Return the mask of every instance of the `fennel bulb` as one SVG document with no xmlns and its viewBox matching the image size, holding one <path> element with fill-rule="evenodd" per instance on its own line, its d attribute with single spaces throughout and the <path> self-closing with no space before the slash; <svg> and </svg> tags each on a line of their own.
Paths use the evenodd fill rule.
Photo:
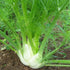
<svg viewBox="0 0 70 70">
<path fill-rule="evenodd" d="M 18 52 L 18 55 L 22 63 L 25 65 L 35 69 L 36 69 L 41 67 L 45 64 L 41 63 L 42 57 L 39 53 L 35 54 L 33 52 L 31 46 L 30 46 L 27 44 L 25 44 L 24 50 L 22 54 L 20 49 Z"/>
</svg>

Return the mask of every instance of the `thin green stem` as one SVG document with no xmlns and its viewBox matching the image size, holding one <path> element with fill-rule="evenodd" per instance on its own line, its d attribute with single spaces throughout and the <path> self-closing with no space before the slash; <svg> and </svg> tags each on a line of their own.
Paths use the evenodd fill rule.
<svg viewBox="0 0 70 70">
<path fill-rule="evenodd" d="M 62 67 L 70 67 L 70 65 L 66 65 L 58 64 L 47 64 L 44 66 L 51 66 Z"/>
<path fill-rule="evenodd" d="M 66 64 L 70 64 L 70 60 L 48 60 L 47 63 L 61 63 Z"/>
</svg>

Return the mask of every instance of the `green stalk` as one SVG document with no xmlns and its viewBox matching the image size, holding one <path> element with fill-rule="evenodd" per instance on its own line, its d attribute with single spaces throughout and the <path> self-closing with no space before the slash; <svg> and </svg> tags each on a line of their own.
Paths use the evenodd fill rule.
<svg viewBox="0 0 70 70">
<path fill-rule="evenodd" d="M 25 1 L 27 0 L 21 0 L 22 7 L 24 19 L 25 21 L 25 25 L 28 26 L 29 21 L 28 20 L 27 9 L 26 2 Z"/>
<path fill-rule="evenodd" d="M 48 64 L 44 66 L 51 66 L 54 67 L 52 66 L 61 67 L 70 67 L 70 65 L 66 65 L 58 64 Z"/>
<path fill-rule="evenodd" d="M 47 63 L 61 63 L 66 64 L 70 64 L 70 60 L 48 60 Z"/>
</svg>

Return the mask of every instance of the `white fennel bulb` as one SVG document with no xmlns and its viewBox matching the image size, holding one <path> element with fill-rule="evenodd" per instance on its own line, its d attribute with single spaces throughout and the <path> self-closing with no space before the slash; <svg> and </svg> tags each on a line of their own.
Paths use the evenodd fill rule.
<svg viewBox="0 0 70 70">
<path fill-rule="evenodd" d="M 23 53 L 22 54 L 20 49 L 18 52 L 18 55 L 20 59 L 23 64 L 35 69 L 39 68 L 43 66 L 43 63 L 41 63 L 42 57 L 39 53 L 38 53 L 34 55 L 32 50 L 31 46 L 30 46 L 27 44 L 25 44 Z"/>
</svg>

